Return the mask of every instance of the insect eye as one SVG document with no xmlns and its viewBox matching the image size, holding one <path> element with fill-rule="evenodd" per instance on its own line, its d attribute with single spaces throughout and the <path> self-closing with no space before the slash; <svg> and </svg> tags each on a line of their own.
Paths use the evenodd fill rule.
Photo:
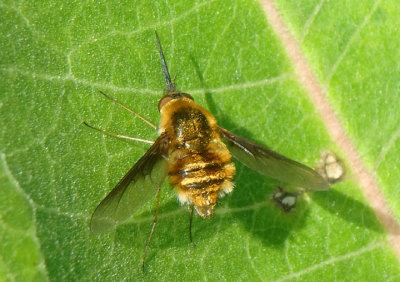
<svg viewBox="0 0 400 282">
<path fill-rule="evenodd" d="M 187 98 L 193 100 L 194 100 L 192 96 L 190 94 L 178 92 L 174 92 L 174 93 L 167 94 L 167 95 L 160 99 L 159 104 L 158 102 L 158 106 L 159 112 L 163 106 L 172 100 L 176 99 Z"/>
<path fill-rule="evenodd" d="M 160 100 L 158 104 L 158 106 L 159 112 L 163 106 L 173 99 L 174 98 L 170 96 L 166 96 L 161 99 Z"/>
</svg>

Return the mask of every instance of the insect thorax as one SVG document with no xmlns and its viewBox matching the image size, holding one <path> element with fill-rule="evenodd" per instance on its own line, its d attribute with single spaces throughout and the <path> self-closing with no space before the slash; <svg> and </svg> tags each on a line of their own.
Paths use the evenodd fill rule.
<svg viewBox="0 0 400 282">
<path fill-rule="evenodd" d="M 232 191 L 233 185 L 231 181 L 235 172 L 235 167 L 232 162 L 230 153 L 219 137 L 218 128 L 214 117 L 206 110 L 194 102 L 188 99 L 180 99 L 164 106 L 161 112 L 162 116 L 161 128 L 168 134 L 171 143 L 170 146 L 169 157 L 170 161 L 169 170 L 170 182 L 176 189 L 181 203 L 193 204 L 199 214 L 204 217 L 210 217 L 213 213 L 218 197 L 223 195 Z"/>
</svg>

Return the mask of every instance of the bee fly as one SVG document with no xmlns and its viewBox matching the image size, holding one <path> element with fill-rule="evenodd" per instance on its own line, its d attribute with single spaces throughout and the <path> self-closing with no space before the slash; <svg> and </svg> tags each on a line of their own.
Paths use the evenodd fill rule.
<svg viewBox="0 0 400 282">
<path fill-rule="evenodd" d="M 190 231 L 193 212 L 193 207 L 201 217 L 208 218 L 213 215 L 218 198 L 231 192 L 234 186 L 232 181 L 235 173 L 235 167 L 231 155 L 247 166 L 263 174 L 283 182 L 311 190 L 327 190 L 330 186 L 321 176 L 312 169 L 300 163 L 283 156 L 218 126 L 215 117 L 207 110 L 195 102 L 191 95 L 177 90 L 170 76 L 159 39 L 156 32 L 156 38 L 160 55 L 167 91 L 157 104 L 161 119 L 158 129 L 159 135 L 155 142 L 117 134 L 99 129 L 83 122 L 87 126 L 103 133 L 136 141 L 151 143 L 151 147 L 135 164 L 96 208 L 92 216 L 90 226 L 94 233 L 110 231 L 120 224 L 125 221 L 157 193 L 157 202 L 151 231 L 147 241 L 143 257 L 143 269 L 146 254 L 156 225 L 161 188 L 165 178 L 169 176 L 170 183 L 174 186 L 181 204 L 186 204 L 191 207 L 189 231 Z M 101 92 L 105 97 L 134 114 L 156 129 L 157 127 L 132 110 L 123 105 L 114 99 Z"/>
</svg>

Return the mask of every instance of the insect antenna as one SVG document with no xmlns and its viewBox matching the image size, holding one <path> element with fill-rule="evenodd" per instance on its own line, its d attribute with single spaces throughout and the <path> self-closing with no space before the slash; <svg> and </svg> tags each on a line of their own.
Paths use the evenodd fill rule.
<svg viewBox="0 0 400 282">
<path fill-rule="evenodd" d="M 149 140 L 133 137 L 128 136 L 115 133 L 116 132 L 107 131 L 93 126 L 89 124 L 85 121 L 82 121 L 82 124 L 92 129 L 102 133 L 105 134 L 119 138 L 124 139 L 146 143 L 150 144 L 154 144 L 154 142 Z"/>
<path fill-rule="evenodd" d="M 173 91 L 175 90 L 175 86 L 171 79 L 165 59 L 161 44 L 157 33 L 155 30 L 155 34 L 159 50 L 161 62 L 162 67 L 166 84 L 168 92 Z"/>
<path fill-rule="evenodd" d="M 109 96 L 103 92 L 99 90 L 99 93 L 103 95 L 103 96 L 117 105 L 121 107 L 131 113 L 135 116 L 139 117 L 141 119 L 150 126 L 157 130 L 157 126 L 152 123 L 145 118 L 141 115 L 124 105 L 118 101 L 114 98 L 110 96 Z"/>
</svg>

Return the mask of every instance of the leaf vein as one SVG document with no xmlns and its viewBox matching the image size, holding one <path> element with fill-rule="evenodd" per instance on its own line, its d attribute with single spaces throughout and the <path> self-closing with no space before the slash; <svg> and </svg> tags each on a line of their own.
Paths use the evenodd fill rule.
<svg viewBox="0 0 400 282">
<path fill-rule="evenodd" d="M 334 257 L 331 258 L 316 264 L 304 269 L 299 271 L 280 278 L 275 281 L 282 281 L 291 280 L 294 278 L 298 278 L 304 275 L 319 269 L 327 265 L 331 265 L 332 264 L 350 259 L 372 251 L 378 248 L 383 248 L 386 244 L 383 242 L 375 242 L 357 250 L 340 256 Z"/>
<path fill-rule="evenodd" d="M 311 26 L 319 13 L 325 1 L 326 0 L 321 0 L 315 7 L 312 13 L 305 23 L 303 30 L 301 33 L 299 41 L 303 41 L 304 39 L 307 35 L 309 31 Z"/>
<path fill-rule="evenodd" d="M 351 36 L 349 40 L 346 44 L 343 50 L 333 65 L 331 69 L 327 74 L 326 82 L 325 83 L 324 88 L 327 89 L 330 82 L 338 67 L 343 60 L 344 58 L 347 54 L 354 41 L 369 21 L 372 16 L 377 9 L 381 1 L 382 0 L 376 0 L 374 4 L 370 11 L 364 18 L 364 19 L 360 25 L 356 28 L 354 32 Z"/>
<path fill-rule="evenodd" d="M 30 195 L 25 192 L 20 185 L 18 181 L 11 171 L 9 167 L 6 159 L 6 155 L 4 153 L 0 153 L 1 164 L 6 175 L 9 180 L 14 186 L 16 191 L 22 195 L 29 203 L 32 209 L 32 219 L 33 225 L 32 223 L 33 229 L 31 235 L 35 243 L 40 254 L 40 262 L 38 268 L 44 273 L 47 278 L 49 278 L 45 261 L 43 253 L 41 251 L 41 244 L 39 238 L 37 234 L 37 228 L 36 209 L 37 205 L 30 196 Z"/>
</svg>

